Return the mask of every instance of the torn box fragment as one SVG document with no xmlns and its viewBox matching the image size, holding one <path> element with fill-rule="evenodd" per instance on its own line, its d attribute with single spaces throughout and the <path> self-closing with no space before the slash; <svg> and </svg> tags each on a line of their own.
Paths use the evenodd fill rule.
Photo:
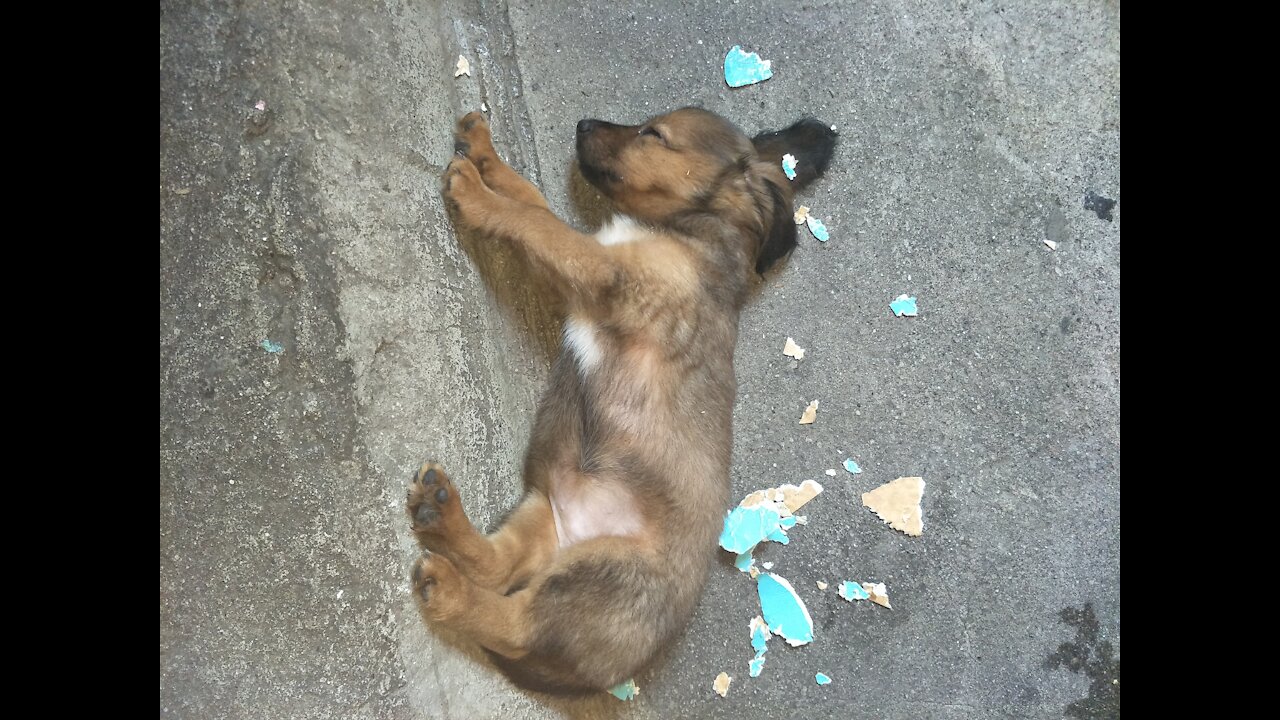
<svg viewBox="0 0 1280 720">
<path fill-rule="evenodd" d="M 720 697 L 724 698 L 727 694 L 732 678 L 726 672 L 722 672 L 714 679 L 713 688 Z"/>
<path fill-rule="evenodd" d="M 282 344 L 270 341 L 269 339 L 264 339 L 260 344 L 261 347 L 268 352 L 274 354 L 279 354 L 283 352 L 284 348 Z"/>
<path fill-rule="evenodd" d="M 724 74 L 726 83 L 731 87 L 736 88 L 761 82 L 772 77 L 771 61 L 761 59 L 757 52 L 747 53 L 742 50 L 741 46 L 735 44 L 727 54 L 724 63 Z"/>
<path fill-rule="evenodd" d="M 798 346 L 791 337 L 787 337 L 786 341 L 784 345 L 783 354 L 798 360 L 803 360 L 806 351 L 805 348 Z"/>
<path fill-rule="evenodd" d="M 844 461 L 843 466 L 846 471 L 852 474 L 859 474 L 863 471 L 858 464 L 851 458 L 849 458 Z"/>
<path fill-rule="evenodd" d="M 454 77 L 456 78 L 465 74 L 466 76 L 470 77 L 471 75 L 469 61 L 463 55 L 459 55 L 456 65 Z"/>
<path fill-rule="evenodd" d="M 750 493 L 740 502 L 739 507 L 750 508 L 769 502 L 780 503 L 786 509 L 779 512 L 785 517 L 794 513 L 823 491 L 823 486 L 815 480 L 805 480 L 798 486 L 789 484 Z"/>
<path fill-rule="evenodd" d="M 820 484 L 811 480 L 806 480 L 799 486 L 785 484 L 777 488 L 769 488 L 748 494 L 739 505 L 727 514 L 719 541 L 721 548 L 738 555 L 734 563 L 735 567 L 756 577 L 752 552 L 759 543 L 769 540 L 783 544 L 790 543 L 786 531 L 801 522 L 800 517 L 792 514 L 824 489 Z"/>
<path fill-rule="evenodd" d="M 831 678 L 824 674 L 819 672 L 815 674 L 815 681 L 818 685 L 823 686 L 830 684 L 832 682 Z"/>
<path fill-rule="evenodd" d="M 821 220 L 814 216 L 809 215 L 806 220 L 808 228 L 815 238 L 821 242 L 827 242 L 829 239 L 829 234 L 825 225 Z"/>
<path fill-rule="evenodd" d="M 785 174 L 789 180 L 795 180 L 796 176 L 797 159 L 793 155 L 789 154 L 784 154 L 782 158 L 782 166 Z"/>
<path fill-rule="evenodd" d="M 254 108 L 263 113 L 266 109 L 266 105 L 265 100 L 260 100 L 255 103 Z"/>
<path fill-rule="evenodd" d="M 749 677 L 759 677 L 763 667 L 767 650 L 767 641 L 770 634 L 769 628 L 761 616 L 755 616 L 750 623 L 751 643 L 755 655 L 749 662 Z"/>
<path fill-rule="evenodd" d="M 828 587 L 828 583 L 821 581 L 816 581 L 816 585 L 819 590 L 826 590 Z"/>
<path fill-rule="evenodd" d="M 871 601 L 886 608 L 891 609 L 887 593 L 887 589 L 884 583 L 862 583 L 862 587 L 868 594 Z"/>
<path fill-rule="evenodd" d="M 772 634 L 781 637 L 792 647 L 807 644 L 813 640 L 813 626 L 812 619 L 805 605 L 789 582 L 784 578 L 772 573 L 764 573 L 757 579 L 757 588 L 764 620 Z"/>
<path fill-rule="evenodd" d="M 917 298 L 902 294 L 889 304 L 895 316 L 900 317 L 916 317 L 918 313 L 916 302 Z"/>
<path fill-rule="evenodd" d="M 1042 240 L 1046 246 L 1051 250 L 1056 250 L 1057 246 L 1057 242 L 1047 239 Z"/>
<path fill-rule="evenodd" d="M 840 584 L 838 591 L 839 597 L 849 602 L 856 600 L 863 600 L 871 598 L 869 594 L 863 587 L 856 583 L 851 581 L 845 581 Z"/>
<path fill-rule="evenodd" d="M 609 693 L 621 700 L 628 701 L 639 695 L 639 690 L 633 678 L 608 690 Z"/>
<path fill-rule="evenodd" d="M 892 528 L 911 536 L 921 536 L 923 529 L 921 502 L 925 483 L 921 477 L 901 477 L 862 495 L 863 505 L 873 511 Z"/>
<path fill-rule="evenodd" d="M 805 409 L 799 422 L 799 424 L 811 424 L 815 422 L 816 418 L 816 412 L 818 408 L 819 401 L 815 399 Z"/>
<path fill-rule="evenodd" d="M 810 209 L 806 206 L 802 206 L 794 213 L 793 218 L 795 224 L 800 225 L 805 224 L 808 218 Z"/>
</svg>

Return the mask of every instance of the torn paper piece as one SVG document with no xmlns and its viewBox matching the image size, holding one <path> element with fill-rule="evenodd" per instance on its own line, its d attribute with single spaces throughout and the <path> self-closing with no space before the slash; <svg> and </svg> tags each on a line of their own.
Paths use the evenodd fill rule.
<svg viewBox="0 0 1280 720">
<path fill-rule="evenodd" d="M 713 685 L 715 692 L 723 698 L 727 695 L 732 678 L 725 672 L 721 672 L 715 679 Z"/>
<path fill-rule="evenodd" d="M 821 242 L 827 242 L 829 239 L 829 233 L 824 223 L 816 217 L 809 215 L 806 220 L 808 228 L 815 238 Z"/>
<path fill-rule="evenodd" d="M 821 581 L 816 581 L 816 585 L 819 590 L 826 590 L 828 587 L 828 583 Z"/>
<path fill-rule="evenodd" d="M 767 573 L 760 576 L 757 582 L 757 589 L 761 605 L 763 617 L 773 635 L 782 637 L 790 646 L 799 646 L 813 641 L 813 625 L 811 617 L 805 605 L 791 585 L 786 579 L 772 573 Z"/>
<path fill-rule="evenodd" d="M 816 418 L 816 413 L 819 403 L 819 401 L 815 399 L 805 409 L 799 422 L 799 424 L 811 424 L 815 422 Z"/>
<path fill-rule="evenodd" d="M 761 572 L 757 569 L 753 564 L 748 571 L 749 576 L 752 580 L 756 580 Z"/>
<path fill-rule="evenodd" d="M 808 525 L 807 516 L 795 515 L 796 524 L 801 525 Z"/>
<path fill-rule="evenodd" d="M 481 106 L 481 111 L 488 113 L 489 109 L 486 103 L 482 102 L 480 108 Z"/>
<path fill-rule="evenodd" d="M 767 642 L 770 635 L 769 627 L 760 616 L 755 616 L 750 623 L 751 643 L 755 656 L 749 662 L 749 677 L 759 677 L 763 667 L 767 650 Z"/>
<path fill-rule="evenodd" d="M 803 348 L 797 345 L 791 337 L 787 337 L 786 341 L 784 345 L 783 354 L 798 360 L 803 360 L 806 350 Z"/>
<path fill-rule="evenodd" d="M 759 677 L 762 671 L 765 660 L 764 654 L 759 654 L 749 661 L 749 677 Z"/>
<path fill-rule="evenodd" d="M 774 563 L 772 562 L 763 562 L 761 567 L 765 570 L 772 570 Z"/>
<path fill-rule="evenodd" d="M 254 106 L 255 109 L 263 113 L 266 109 L 266 105 L 265 100 L 259 100 Z"/>
<path fill-rule="evenodd" d="M 264 339 L 260 344 L 261 347 L 268 352 L 274 354 L 279 354 L 283 352 L 284 348 L 281 344 L 273 342 L 268 339 Z"/>
<path fill-rule="evenodd" d="M 790 543 L 785 531 L 795 525 L 795 518 L 791 516 L 783 517 L 777 502 L 749 507 L 736 507 L 728 513 L 719 541 L 721 548 L 740 555 L 749 554 L 756 545 L 765 540 L 770 540 L 784 544 Z M 734 565 L 751 565 L 740 559 Z"/>
<path fill-rule="evenodd" d="M 786 511 L 778 510 L 784 518 L 794 513 L 823 491 L 823 486 L 815 480 L 805 480 L 798 486 L 790 484 L 785 484 L 776 488 L 770 488 L 749 494 L 740 502 L 739 507 L 749 508 L 769 503 L 780 503 Z"/>
<path fill-rule="evenodd" d="M 771 61 L 761 59 L 757 52 L 747 53 L 742 50 L 741 46 L 735 44 L 727 54 L 724 63 L 724 74 L 726 83 L 731 87 L 740 87 L 761 82 L 772 77 Z"/>
<path fill-rule="evenodd" d="M 863 505 L 877 513 L 881 519 L 893 528 L 911 536 L 921 536 L 923 529 L 921 502 L 925 483 L 921 477 L 902 477 L 861 495 Z"/>
<path fill-rule="evenodd" d="M 843 466 L 846 471 L 852 474 L 858 474 L 862 473 L 862 469 L 860 467 L 853 459 L 849 458 L 844 461 Z"/>
<path fill-rule="evenodd" d="M 918 313 L 916 302 L 917 298 L 913 296 L 909 298 L 907 294 L 902 294 L 889 304 L 895 316 L 900 317 L 915 317 Z"/>
<path fill-rule="evenodd" d="M 831 477 L 835 477 L 837 475 L 837 471 L 834 469 L 827 469 L 825 472 L 826 475 Z"/>
<path fill-rule="evenodd" d="M 795 180 L 796 176 L 796 172 L 797 160 L 792 154 L 785 154 L 782 158 L 782 165 L 784 172 L 788 179 Z"/>
<path fill-rule="evenodd" d="M 469 61 L 464 56 L 459 55 L 456 65 L 454 78 L 464 75 L 470 77 L 471 75 Z"/>
<path fill-rule="evenodd" d="M 793 215 L 794 224 L 800 225 L 805 224 L 808 218 L 810 209 L 806 206 L 801 206 Z"/>
<path fill-rule="evenodd" d="M 749 551 L 738 555 L 734 563 L 735 568 L 742 572 L 749 572 L 752 568 L 754 564 L 754 559 Z"/>
<path fill-rule="evenodd" d="M 857 600 L 864 600 L 870 598 L 869 593 L 863 589 L 863 587 L 856 583 L 851 581 L 843 581 L 838 588 L 838 593 L 841 598 L 849 602 Z"/>
<path fill-rule="evenodd" d="M 862 588 L 868 593 L 871 601 L 886 608 L 892 609 L 888 599 L 886 587 L 884 583 L 862 583 Z"/>
<path fill-rule="evenodd" d="M 632 699 L 639 694 L 639 689 L 633 678 L 608 690 L 608 692 L 621 700 L 627 701 Z"/>
<path fill-rule="evenodd" d="M 1043 239 L 1044 244 L 1052 250 L 1056 250 L 1057 246 L 1057 242 L 1047 239 Z"/>
<path fill-rule="evenodd" d="M 815 680 L 818 685 L 822 686 L 830 684 L 832 682 L 831 678 L 824 674 L 819 672 L 815 674 Z"/>
</svg>

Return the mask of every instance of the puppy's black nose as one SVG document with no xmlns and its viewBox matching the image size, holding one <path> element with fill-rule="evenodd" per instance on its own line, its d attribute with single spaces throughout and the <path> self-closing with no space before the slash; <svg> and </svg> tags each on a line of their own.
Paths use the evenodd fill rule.
<svg viewBox="0 0 1280 720">
<path fill-rule="evenodd" d="M 580 135 L 584 135 L 589 133 L 601 124 L 598 120 L 585 119 L 577 122 L 577 133 Z"/>
</svg>

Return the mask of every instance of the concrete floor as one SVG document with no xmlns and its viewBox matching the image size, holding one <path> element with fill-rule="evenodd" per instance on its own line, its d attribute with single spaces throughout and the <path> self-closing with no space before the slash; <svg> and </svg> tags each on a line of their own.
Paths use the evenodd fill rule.
<svg viewBox="0 0 1280 720">
<path fill-rule="evenodd" d="M 489 0 L 219 3 L 162 1 L 160 24 L 160 702 L 162 718 L 1118 718 L 1120 595 L 1120 204 L 1106 216 L 1093 196 L 1120 200 L 1119 3 L 878 2 L 751 3 L 722 0 L 604 4 Z M 428 634 L 408 593 L 407 570 L 416 552 L 400 505 L 412 469 L 429 457 L 451 468 L 478 525 L 494 523 L 515 500 L 524 441 L 558 331 L 555 318 L 500 258 L 470 257 L 457 245 L 437 191 L 455 117 L 486 104 L 500 153 L 544 189 L 555 211 L 586 229 L 602 217 L 600 201 L 572 172 L 573 124 L 586 116 L 631 123 L 672 107 L 700 103 L 755 133 L 811 114 L 838 127 L 842 139 L 830 172 L 801 198 L 831 229 L 826 245 L 805 234 L 787 265 L 766 279 L 742 320 L 733 494 L 813 478 L 828 489 L 805 509 L 810 522 L 756 555 L 794 583 L 815 618 L 816 642 L 798 649 L 773 641 L 763 676 L 747 678 L 748 622 L 759 610 L 752 583 L 725 562 L 714 567 L 700 611 L 667 661 L 639 678 L 638 700 L 555 701 L 518 692 L 484 664 Z M 860 505 L 860 494 L 904 474 L 926 478 L 923 537 L 894 533 Z M 773 79 L 733 90 L 722 82 L 723 55 L 736 43 L 773 61 Z M 885 581 L 894 609 L 837 599 L 835 580 Z M 919 297 L 919 317 L 893 318 L 887 304 L 902 292 Z M 787 335 L 809 350 L 797 367 L 780 352 Z M 723 700 L 710 687 L 722 669 L 736 678 Z M 806 402 L 822 401 L 815 425 L 796 425 Z M 824 476 L 851 455 L 866 472 Z M 471 59 L 472 77 L 452 77 L 459 52 Z"/>
</svg>

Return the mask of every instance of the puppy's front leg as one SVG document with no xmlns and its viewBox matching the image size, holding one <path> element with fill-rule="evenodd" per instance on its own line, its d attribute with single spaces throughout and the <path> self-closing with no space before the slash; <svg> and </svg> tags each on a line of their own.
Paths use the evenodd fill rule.
<svg viewBox="0 0 1280 720">
<path fill-rule="evenodd" d="M 466 157 L 455 156 L 446 170 L 443 181 L 443 196 L 454 211 L 456 222 L 464 227 L 512 241 L 526 257 L 532 270 L 551 282 L 581 299 L 597 298 L 602 291 L 618 281 L 620 268 L 593 237 L 579 232 L 558 219 L 549 209 L 531 205 L 497 194 L 485 184 L 473 162 Z"/>
</svg>

